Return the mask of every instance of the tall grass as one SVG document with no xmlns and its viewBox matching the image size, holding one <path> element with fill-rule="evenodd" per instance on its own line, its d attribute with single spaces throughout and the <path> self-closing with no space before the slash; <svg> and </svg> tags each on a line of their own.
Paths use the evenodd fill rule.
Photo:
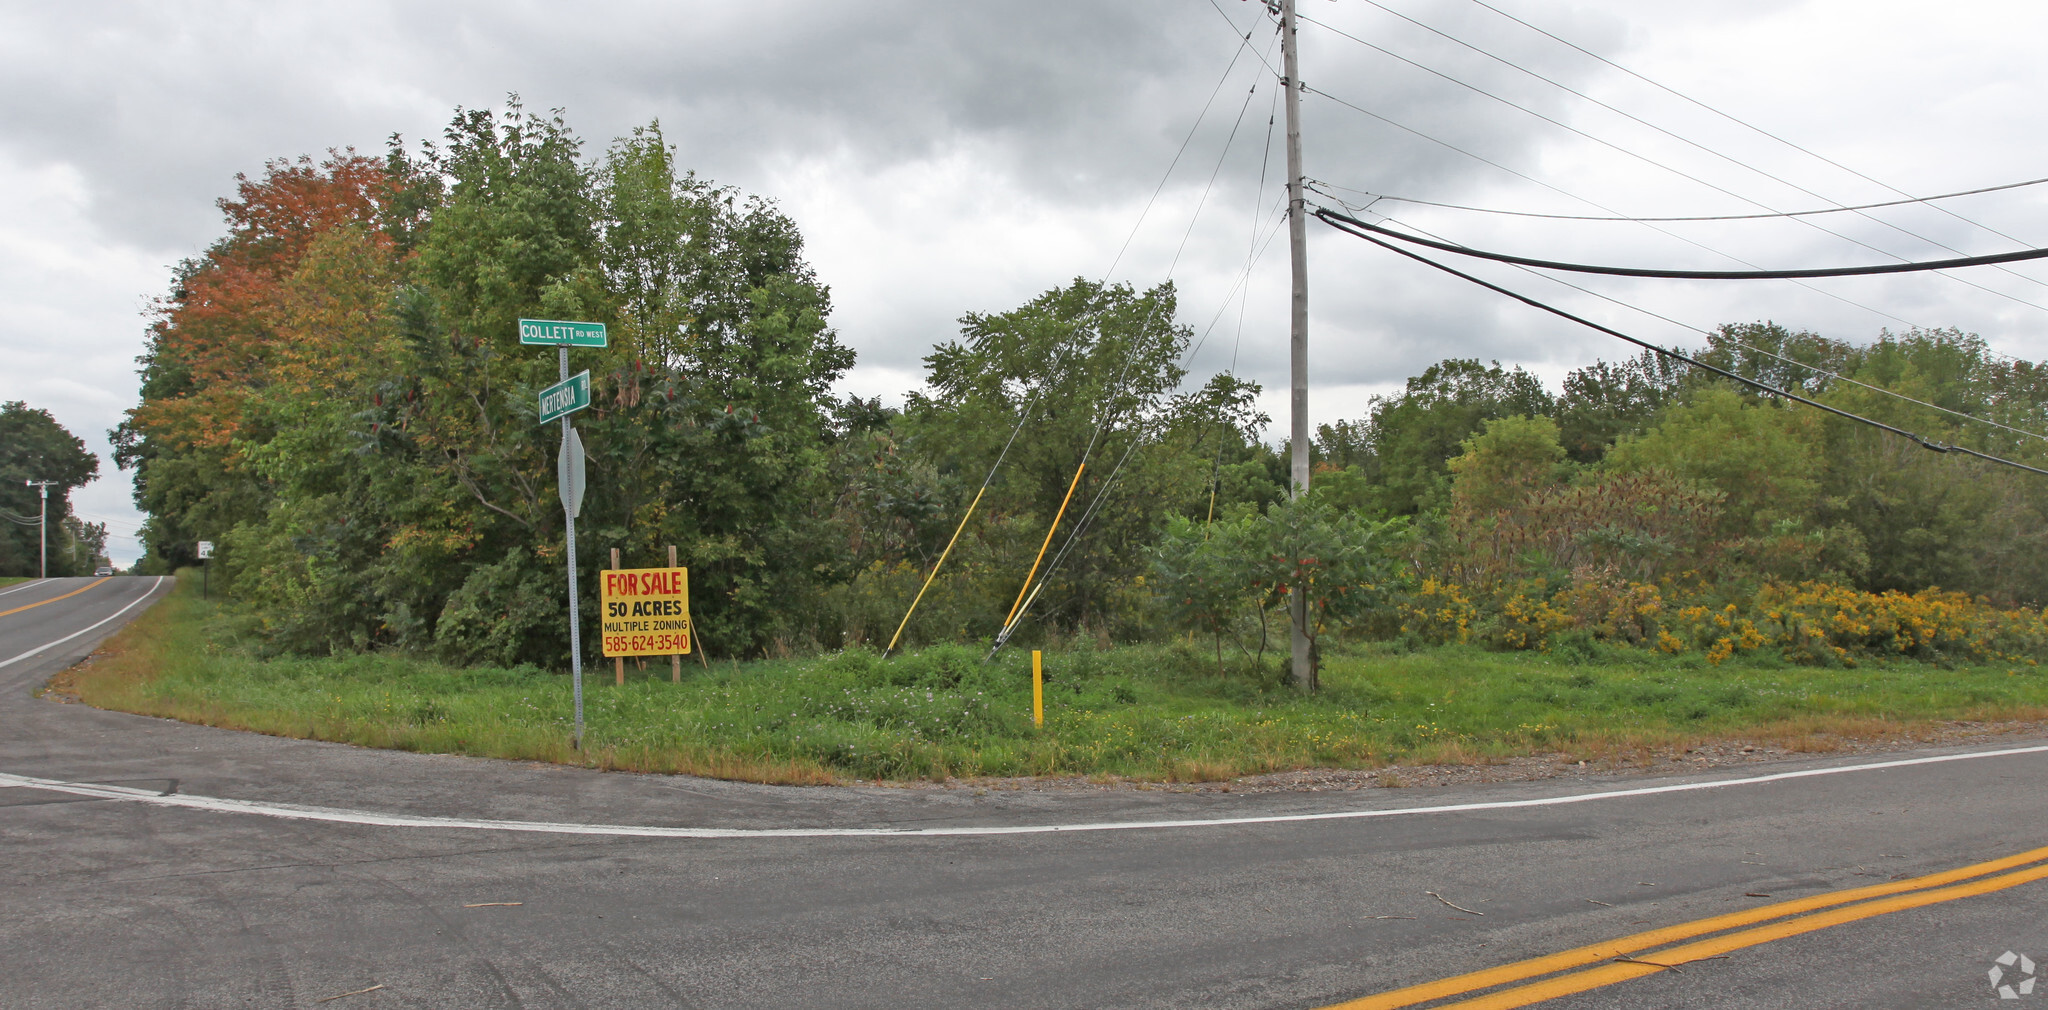
<svg viewBox="0 0 2048 1010">
<path fill-rule="evenodd" d="M 656 661 L 616 688 L 607 663 L 586 678 L 586 747 L 572 749 L 569 678 L 534 668 L 454 668 L 403 654 L 263 659 L 237 641 L 230 622 L 183 580 L 175 592 L 109 641 L 94 661 L 60 677 L 53 687 L 96 706 L 230 728 L 372 746 L 782 783 L 993 776 L 1109 775 L 1156 781 L 1210 780 L 1305 767 L 1374 767 L 1392 763 L 1483 761 L 1539 752 L 1586 758 L 1721 738 L 1768 740 L 1811 749 L 1836 737 L 1911 734 L 1940 721 L 2048 718 L 2048 677 L 2031 665 L 1938 668 L 1904 661 L 1852 669 L 1798 667 L 1758 656 L 1712 665 L 1702 657 L 1587 646 L 1571 655 L 1491 652 L 1461 645 L 1417 650 L 1373 648 L 1327 657 L 1321 694 L 1307 698 L 1286 687 L 1278 663 L 1223 669 L 1198 646 L 1079 647 L 1047 653 L 1046 725 L 1031 724 L 1029 655 L 1012 652 L 986 664 L 979 648 L 939 645 L 884 661 L 868 651 L 687 669 L 683 684 L 669 683 L 667 662 Z"/>
</svg>

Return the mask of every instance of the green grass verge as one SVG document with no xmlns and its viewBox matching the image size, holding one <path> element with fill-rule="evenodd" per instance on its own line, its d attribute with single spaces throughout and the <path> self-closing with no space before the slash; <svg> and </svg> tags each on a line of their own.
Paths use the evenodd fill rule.
<svg viewBox="0 0 2048 1010">
<path fill-rule="evenodd" d="M 183 579 L 175 593 L 114 637 L 94 661 L 58 678 L 52 688 L 94 705 L 224 727 L 373 746 L 787 783 L 987 776 L 1076 775 L 1206 781 L 1297 768 L 1473 761 L 1552 751 L 1579 758 L 1640 754 L 1649 748 L 1735 738 L 1815 750 L 1846 737 L 1901 735 L 1947 720 L 2037 720 L 2048 716 L 2048 676 L 2032 665 L 1954 668 L 1902 663 L 1827 670 L 1756 661 L 1710 666 L 1697 657 L 1601 649 L 1573 658 L 1453 647 L 1409 652 L 1371 649 L 1327 657 L 1321 694 L 1301 697 L 1270 672 L 1218 671 L 1203 649 L 1147 646 L 1048 652 L 1045 727 L 1031 723 L 1029 654 L 1014 652 L 985 664 L 978 649 L 940 646 L 885 661 L 866 653 L 686 668 L 682 684 L 671 683 L 665 659 L 630 671 L 627 686 L 614 687 L 609 662 L 586 672 L 586 749 L 570 749 L 571 693 L 567 676 L 531 669 L 453 668 L 411 656 L 382 654 L 327 658 L 261 658 L 236 643 L 226 621 Z"/>
<path fill-rule="evenodd" d="M 4 587 L 27 581 L 31 581 L 32 577 L 0 577 L 0 587 Z"/>
</svg>

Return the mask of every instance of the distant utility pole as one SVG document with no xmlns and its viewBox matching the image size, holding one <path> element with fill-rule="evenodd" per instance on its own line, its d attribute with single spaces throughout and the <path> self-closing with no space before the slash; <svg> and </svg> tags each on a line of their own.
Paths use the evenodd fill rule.
<svg viewBox="0 0 2048 1010">
<path fill-rule="evenodd" d="M 1310 433 L 1308 415 L 1308 312 L 1306 238 L 1300 132 L 1300 76 L 1296 38 L 1295 0 L 1281 0 L 1281 26 L 1286 115 L 1286 140 L 1289 241 L 1292 281 L 1290 336 L 1291 390 L 1291 494 L 1297 497 L 1308 492 L 1310 477 Z M 1309 635 L 1306 593 L 1298 585 L 1290 600 L 1292 675 L 1297 687 L 1312 691 L 1317 685 Z"/>
<path fill-rule="evenodd" d="M 40 492 L 41 503 L 39 514 L 40 563 L 39 578 L 47 578 L 47 509 L 48 487 L 58 482 L 25 480 L 25 486 L 37 487 Z"/>
</svg>

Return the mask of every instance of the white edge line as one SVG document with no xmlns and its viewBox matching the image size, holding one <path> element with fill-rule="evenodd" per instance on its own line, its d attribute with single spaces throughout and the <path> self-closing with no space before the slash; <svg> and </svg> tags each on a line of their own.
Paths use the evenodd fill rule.
<svg viewBox="0 0 2048 1010">
<path fill-rule="evenodd" d="M 4 590 L 0 590 L 0 596 L 7 595 L 19 591 L 27 589 L 34 588 L 39 585 L 43 585 L 52 580 L 34 579 L 28 579 L 22 584 Z"/>
<path fill-rule="evenodd" d="M 1999 750 L 1932 756 L 1783 772 L 1751 777 L 1583 793 L 1552 797 L 1399 808 L 1223 818 L 935 828 L 715 828 L 497 820 L 397 814 L 192 795 L 166 795 L 128 787 L 59 781 L 0 773 L 0 788 L 22 787 L 86 797 L 208 811 L 371 826 L 521 832 L 592 836 L 706 839 L 745 838 L 930 837 L 1013 835 L 1152 829 L 1207 828 L 1533 808 L 1771 783 L 1814 777 L 2048 752 L 2048 744 Z"/>
<path fill-rule="evenodd" d="M 110 616 L 68 636 L 45 644 L 0 662 L 0 669 L 40 654 L 76 639 L 120 617 L 149 599 L 161 586 L 164 576 L 156 576 L 156 582 L 145 593 Z"/>
</svg>

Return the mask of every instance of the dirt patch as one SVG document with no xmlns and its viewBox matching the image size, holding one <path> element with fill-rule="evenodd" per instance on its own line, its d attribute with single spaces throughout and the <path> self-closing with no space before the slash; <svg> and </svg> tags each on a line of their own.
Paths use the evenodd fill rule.
<svg viewBox="0 0 2048 1010">
<path fill-rule="evenodd" d="M 845 784 L 909 789 L 1068 792 L 1101 791 L 1153 791 L 1187 793 L 1248 793 L 1345 791 L 1380 788 L 1409 788 L 1547 780 L 1614 780 L 1659 773 L 1771 764 L 1821 754 L 1842 755 L 1883 754 L 1928 747 L 2014 742 L 2048 737 L 2048 723 L 2036 721 L 1988 722 L 1952 721 L 1872 734 L 1805 733 L 1787 738 L 1708 740 L 1685 746 L 1652 747 L 1582 759 L 1556 753 L 1457 763 L 1394 765 L 1372 769 L 1307 769 L 1200 782 L 1141 781 L 1108 776 L 1081 777 L 948 779 L 943 781 L 850 781 Z"/>
<path fill-rule="evenodd" d="M 97 653 L 61 671 L 49 680 L 43 688 L 36 692 L 36 697 L 61 704 L 81 704 L 78 682 L 81 674 L 97 657 Z"/>
</svg>

